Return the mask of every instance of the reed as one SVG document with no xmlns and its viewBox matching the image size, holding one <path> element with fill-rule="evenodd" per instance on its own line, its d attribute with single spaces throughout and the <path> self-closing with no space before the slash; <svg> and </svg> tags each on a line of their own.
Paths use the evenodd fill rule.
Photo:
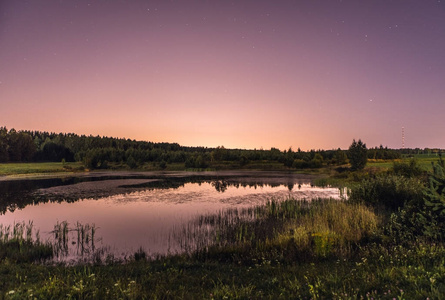
<svg viewBox="0 0 445 300">
<path fill-rule="evenodd" d="M 42 261 L 50 259 L 53 254 L 53 246 L 46 242 L 44 243 L 40 241 L 40 235 L 38 230 L 34 230 L 34 226 L 32 221 L 28 222 L 19 222 L 12 225 L 6 225 L 0 224 L 0 262 L 6 259 L 19 263 L 26 262 Z"/>
<path fill-rule="evenodd" d="M 201 216 L 192 222 L 182 227 L 179 233 L 173 236 L 181 244 L 182 250 L 190 254 L 195 253 L 206 256 L 210 253 L 216 257 L 221 249 L 235 249 L 239 252 L 244 252 L 245 260 L 257 259 L 257 256 L 279 249 L 280 255 L 281 259 L 291 259 L 313 257 L 346 256 L 351 253 L 351 247 L 359 243 L 364 239 L 368 239 L 379 232 L 380 219 L 372 210 L 361 204 L 329 199 L 319 199 L 308 201 L 288 199 L 282 201 L 272 200 L 261 206 L 238 209 L 230 209 L 213 214 Z"/>
<path fill-rule="evenodd" d="M 97 227 L 93 224 L 82 224 L 78 221 L 75 226 L 76 227 L 70 228 L 68 222 L 64 221 L 60 223 L 56 223 L 52 232 L 53 236 L 53 243 L 54 253 L 56 257 L 62 258 L 70 255 L 70 251 L 75 251 L 76 256 L 81 256 L 89 255 L 93 256 L 96 250 L 96 242 L 100 240 L 96 236 Z M 70 245 L 76 245 L 74 250 Z"/>
</svg>

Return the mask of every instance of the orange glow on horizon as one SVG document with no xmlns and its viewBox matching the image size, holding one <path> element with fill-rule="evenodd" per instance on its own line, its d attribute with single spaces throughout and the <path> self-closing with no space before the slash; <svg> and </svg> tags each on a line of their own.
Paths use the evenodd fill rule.
<svg viewBox="0 0 445 300">
<path fill-rule="evenodd" d="M 223 145 L 228 148 L 327 149 L 348 148 L 353 138 L 360 138 L 370 146 L 401 147 L 400 129 L 405 126 L 406 148 L 445 147 L 442 136 L 431 132 L 432 128 L 445 128 L 445 122 L 441 114 L 445 109 L 444 93 L 445 59 L 442 54 L 445 47 L 445 19 L 442 14 L 445 3 L 416 2 L 409 6 L 402 0 L 385 3 L 370 1 L 365 12 L 356 2 L 332 2 L 321 4 L 314 2 L 284 1 L 277 4 L 267 1 L 249 1 L 229 5 L 224 3 L 194 5 L 161 1 L 107 2 L 83 1 L 43 4 L 36 2 L 13 1 L 3 5 L 0 62 L 0 126 L 19 129 L 119 137 L 158 142 L 176 142 L 182 145 L 213 147 Z"/>
</svg>

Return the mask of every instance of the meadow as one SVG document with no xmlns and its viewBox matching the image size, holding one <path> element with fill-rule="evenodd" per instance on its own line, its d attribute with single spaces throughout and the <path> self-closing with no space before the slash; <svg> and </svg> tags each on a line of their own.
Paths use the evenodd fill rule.
<svg viewBox="0 0 445 300">
<path fill-rule="evenodd" d="M 439 158 L 437 154 L 416 154 L 418 155 L 405 156 L 401 158 L 403 159 L 397 160 L 395 161 L 400 162 L 407 162 L 411 159 L 414 158 L 416 161 L 419 167 L 426 171 L 432 171 L 432 164 L 434 164 Z M 367 165 L 367 167 L 373 167 L 380 168 L 388 170 L 392 168 L 394 161 L 382 160 L 368 160 Z"/>
<path fill-rule="evenodd" d="M 323 168 L 309 169 L 304 169 L 300 170 L 287 168 L 283 164 L 278 162 L 264 160 L 266 161 L 251 162 L 243 166 L 229 162 L 223 162 L 219 161 L 212 163 L 207 168 L 186 168 L 185 163 L 175 163 L 167 164 L 165 168 L 160 168 L 158 164 L 150 163 L 146 163 L 138 167 L 136 170 L 147 171 L 152 171 L 163 170 L 167 171 L 192 170 L 198 171 L 207 170 L 231 170 L 235 169 L 258 170 L 290 171 L 298 173 L 327 174 L 332 174 L 332 166 L 324 166 Z M 11 162 L 7 163 L 0 163 L 0 176 L 28 176 L 55 173 L 66 173 L 84 171 L 92 171 L 84 167 L 83 162 Z M 438 160 L 438 156 L 434 154 L 430 155 L 424 154 L 419 154 L 412 157 L 405 156 L 398 160 L 376 160 L 368 159 L 367 165 L 367 169 L 387 170 L 391 169 L 395 161 L 398 162 L 408 162 L 414 157 L 417 163 L 424 171 L 432 171 L 432 164 Z M 109 163 L 109 170 L 130 170 L 127 164 Z"/>
<path fill-rule="evenodd" d="M 71 172 L 76 171 L 83 170 L 83 164 L 79 162 L 32 162 L 28 163 L 0 163 L 0 176 L 24 176 L 45 174 L 62 173 Z"/>
</svg>

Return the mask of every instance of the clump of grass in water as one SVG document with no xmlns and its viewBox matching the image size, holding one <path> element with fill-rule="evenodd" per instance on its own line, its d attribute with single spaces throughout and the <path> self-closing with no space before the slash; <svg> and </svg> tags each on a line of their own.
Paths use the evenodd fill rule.
<svg viewBox="0 0 445 300">
<path fill-rule="evenodd" d="M 39 231 L 34 231 L 33 222 L 31 221 L 27 223 L 23 222 L 15 223 L 12 225 L 5 226 L 0 223 L 0 261 L 7 259 L 18 263 L 40 261 L 49 260 L 53 255 L 53 247 L 48 243 L 41 243 L 40 238 Z"/>
<path fill-rule="evenodd" d="M 284 215 L 288 218 L 284 226 L 285 230 L 279 232 L 276 238 L 266 241 L 266 248 L 275 248 L 287 250 L 293 249 L 293 256 L 313 257 L 324 258 L 330 256 L 338 256 L 343 257 L 351 254 L 351 248 L 354 244 L 358 244 L 362 240 L 370 237 L 378 231 L 379 218 L 375 215 L 373 211 L 363 205 L 357 204 L 351 204 L 345 201 L 331 200 L 323 200 L 319 199 L 311 203 L 307 202 L 304 207 L 287 209 Z M 294 210 L 295 215 L 291 216 Z"/>
<path fill-rule="evenodd" d="M 88 224 L 82 225 L 81 223 L 77 222 L 76 226 L 77 234 L 77 253 L 81 255 L 92 253 L 94 253 L 95 249 L 95 237 L 96 229 L 95 224 L 90 225 Z"/>
<path fill-rule="evenodd" d="M 269 201 L 266 205 L 240 209 L 231 209 L 211 215 L 202 216 L 183 228 L 182 234 L 175 237 L 180 239 L 185 251 L 191 254 L 195 249 L 197 257 L 212 257 L 225 260 L 232 260 L 234 256 L 243 257 L 242 260 L 249 260 L 272 256 L 276 259 L 293 261 L 299 258 L 325 258 L 331 256 L 343 256 L 351 254 L 351 247 L 378 231 L 379 218 L 369 209 L 365 206 L 332 199 L 318 199 L 310 201 L 288 199 L 284 201 Z"/>
<path fill-rule="evenodd" d="M 61 223 L 57 222 L 54 226 L 53 234 L 54 236 L 54 252 L 57 257 L 68 254 L 68 224 L 66 221 L 61 222 Z"/>
<path fill-rule="evenodd" d="M 95 254 L 96 248 L 95 243 L 97 242 L 96 233 L 97 229 L 95 224 L 82 224 L 77 222 L 75 228 L 69 228 L 68 222 L 64 221 L 60 223 L 57 222 L 52 233 L 53 233 L 54 241 L 53 245 L 54 247 L 54 253 L 57 257 L 61 257 L 68 256 L 70 251 L 69 244 L 70 240 L 72 245 L 77 245 L 76 249 L 76 253 L 78 256 L 82 256 L 91 254 Z M 70 238 L 70 232 L 73 233 Z"/>
</svg>

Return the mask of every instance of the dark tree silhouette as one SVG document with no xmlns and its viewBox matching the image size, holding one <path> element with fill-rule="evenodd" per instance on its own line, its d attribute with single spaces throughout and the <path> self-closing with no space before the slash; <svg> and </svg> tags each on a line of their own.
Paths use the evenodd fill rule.
<svg viewBox="0 0 445 300">
<path fill-rule="evenodd" d="M 348 156 L 352 171 L 353 170 L 359 170 L 363 169 L 366 165 L 367 161 L 367 151 L 366 144 L 365 144 L 359 139 L 357 143 L 354 138 L 353 141 L 350 147 L 349 146 Z"/>
</svg>

